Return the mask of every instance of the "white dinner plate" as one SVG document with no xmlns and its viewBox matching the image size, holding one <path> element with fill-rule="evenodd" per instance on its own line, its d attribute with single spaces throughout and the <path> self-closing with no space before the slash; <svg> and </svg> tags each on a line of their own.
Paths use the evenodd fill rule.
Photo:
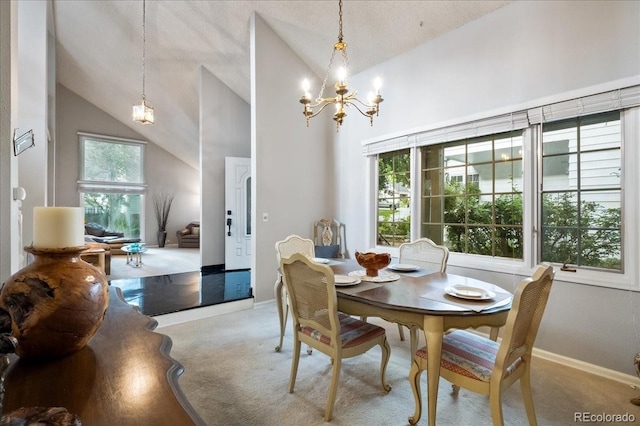
<svg viewBox="0 0 640 426">
<path fill-rule="evenodd" d="M 494 292 L 481 288 L 463 285 L 454 285 L 449 287 L 445 288 L 445 292 L 450 295 L 456 297 L 464 299 L 473 300 L 486 300 L 494 298 L 496 295 Z"/>
<path fill-rule="evenodd" d="M 389 265 L 389 267 L 388 268 L 392 270 L 399 271 L 409 272 L 418 270 L 419 268 L 418 266 L 410 264 L 405 264 L 397 263 L 399 264 L 395 264 Z"/>
<path fill-rule="evenodd" d="M 338 286 L 350 286 L 358 284 L 362 281 L 357 277 L 345 275 L 335 274 L 334 277 L 335 285 Z"/>
<path fill-rule="evenodd" d="M 328 259 L 324 258 L 320 258 L 314 257 L 313 260 L 314 262 L 322 264 L 327 264 L 331 261 Z"/>
</svg>

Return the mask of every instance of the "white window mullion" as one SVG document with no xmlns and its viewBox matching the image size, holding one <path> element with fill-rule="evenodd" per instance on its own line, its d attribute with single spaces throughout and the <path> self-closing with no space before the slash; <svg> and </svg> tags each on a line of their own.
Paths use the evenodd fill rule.
<svg viewBox="0 0 640 426">
<path fill-rule="evenodd" d="M 523 247 L 523 260 L 526 267 L 533 268 L 538 262 L 537 248 L 540 235 L 538 218 L 539 204 L 537 175 L 538 177 L 538 136 L 539 126 L 534 126 L 525 130 L 523 137 Z"/>
<path fill-rule="evenodd" d="M 421 220 L 422 192 L 421 169 L 422 171 L 421 157 L 419 149 L 414 146 L 411 150 L 411 158 L 410 162 L 411 166 L 411 173 L 410 177 L 411 181 L 411 191 L 410 195 L 411 199 L 411 207 L 410 212 L 411 216 L 410 237 L 412 241 L 420 237 Z"/>
</svg>

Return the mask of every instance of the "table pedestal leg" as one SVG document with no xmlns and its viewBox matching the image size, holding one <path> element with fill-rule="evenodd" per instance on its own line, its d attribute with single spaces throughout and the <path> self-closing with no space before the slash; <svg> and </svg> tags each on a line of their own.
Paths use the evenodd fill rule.
<svg viewBox="0 0 640 426">
<path fill-rule="evenodd" d="M 425 316 L 424 321 L 424 332 L 427 345 L 428 357 L 427 361 L 428 369 L 427 367 L 428 390 L 427 396 L 428 400 L 428 422 L 429 426 L 435 426 L 436 422 L 436 413 L 438 390 L 440 374 L 441 353 L 444 329 L 443 317 L 435 317 Z"/>
</svg>

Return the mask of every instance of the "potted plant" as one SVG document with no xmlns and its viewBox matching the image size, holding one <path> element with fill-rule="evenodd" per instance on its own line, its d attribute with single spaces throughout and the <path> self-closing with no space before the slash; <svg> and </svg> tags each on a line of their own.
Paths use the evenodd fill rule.
<svg viewBox="0 0 640 426">
<path fill-rule="evenodd" d="M 167 233 L 166 229 L 169 215 L 174 197 L 173 193 L 159 190 L 161 191 L 155 191 L 152 196 L 153 197 L 154 209 L 158 226 L 157 237 L 158 247 L 164 247 L 166 240 Z"/>
</svg>

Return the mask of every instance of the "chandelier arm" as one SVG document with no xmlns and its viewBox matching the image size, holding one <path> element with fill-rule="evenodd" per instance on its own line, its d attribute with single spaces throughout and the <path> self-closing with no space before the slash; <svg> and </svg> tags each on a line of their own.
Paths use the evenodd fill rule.
<svg viewBox="0 0 640 426">
<path fill-rule="evenodd" d="M 370 104 L 366 103 L 354 96 L 350 98 L 347 101 L 357 107 L 353 101 L 355 101 L 359 103 L 363 106 L 367 108 L 376 108 L 376 104 Z"/>
<path fill-rule="evenodd" d="M 348 101 L 344 103 L 348 106 L 352 106 L 360 113 L 364 116 L 370 119 L 371 115 L 364 112 L 359 108 L 357 104 L 356 104 L 351 101 Z M 361 101 L 360 103 L 362 103 Z M 364 103 L 363 105 L 365 105 Z"/>
<path fill-rule="evenodd" d="M 320 106 L 324 104 L 323 108 L 327 106 L 325 105 L 331 104 L 335 104 L 338 100 L 337 96 L 332 98 L 319 98 L 315 100 L 316 104 L 309 105 L 310 108 L 315 108 Z"/>
<path fill-rule="evenodd" d="M 332 103 L 324 103 L 324 105 L 322 105 L 318 111 L 308 116 L 308 118 L 312 118 L 316 116 L 322 112 L 327 106 L 332 105 L 334 104 Z M 312 107 L 313 108 L 314 108 L 321 104 L 317 104 Z"/>
</svg>

